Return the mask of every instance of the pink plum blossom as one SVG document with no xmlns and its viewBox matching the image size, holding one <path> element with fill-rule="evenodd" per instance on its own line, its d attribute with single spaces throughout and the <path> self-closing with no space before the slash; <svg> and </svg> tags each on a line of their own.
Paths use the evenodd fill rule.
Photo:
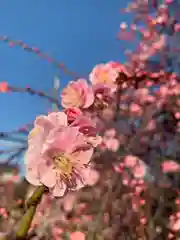
<svg viewBox="0 0 180 240">
<path fill-rule="evenodd" d="M 115 87 L 115 82 L 119 74 L 119 73 L 118 69 L 112 67 L 110 63 L 109 65 L 108 63 L 106 64 L 99 64 L 95 66 L 89 76 L 89 78 L 93 85 L 100 84 L 110 85 Z"/>
<path fill-rule="evenodd" d="M 102 142 L 104 149 L 107 149 L 111 151 L 116 152 L 119 148 L 119 144 L 120 146 L 119 140 L 115 137 L 116 133 L 116 130 L 112 128 L 110 130 L 109 128 L 106 132 L 105 130 L 104 136 L 102 140 Z"/>
<path fill-rule="evenodd" d="M 64 88 L 61 94 L 61 103 L 64 108 L 72 107 L 83 108 L 87 108 L 91 106 L 93 104 L 94 100 L 94 95 L 91 87 L 89 86 L 88 85 L 86 80 L 84 79 L 79 79 L 76 81 L 72 81 L 68 84 L 66 88 Z"/>
<path fill-rule="evenodd" d="M 74 190 L 79 189 L 85 185 L 91 184 L 90 178 L 94 179 L 96 172 L 89 167 L 89 163 L 94 151 L 94 146 L 100 141 L 98 140 L 97 142 L 95 133 L 87 135 L 81 131 L 80 123 L 76 122 L 75 126 L 68 126 L 66 113 L 62 112 L 55 113 L 52 113 L 47 116 L 39 116 L 35 121 L 33 130 L 29 134 L 28 142 L 29 146 L 26 155 L 26 179 L 32 184 L 36 186 L 39 185 L 44 185 L 48 187 L 54 196 L 63 196 L 66 190 Z M 87 121 L 86 127 L 91 129 Z"/>
<path fill-rule="evenodd" d="M 164 161 L 161 165 L 161 166 L 163 173 L 174 172 L 180 172 L 180 164 L 179 164 L 172 160 L 168 160 Z"/>
</svg>

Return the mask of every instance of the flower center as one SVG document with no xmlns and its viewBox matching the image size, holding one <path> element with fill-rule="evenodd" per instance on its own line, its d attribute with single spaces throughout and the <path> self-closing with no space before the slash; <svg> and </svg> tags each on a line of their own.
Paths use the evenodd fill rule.
<svg viewBox="0 0 180 240">
<path fill-rule="evenodd" d="M 68 86 L 64 91 L 65 95 L 64 96 L 64 101 L 68 104 L 72 104 L 74 106 L 78 105 L 78 104 L 81 100 L 80 92 L 73 88 L 74 87 Z"/>
<path fill-rule="evenodd" d="M 101 81 L 101 82 L 106 83 L 110 83 L 111 81 L 111 80 L 108 73 L 104 71 L 102 71 L 99 75 L 99 77 Z"/>
<path fill-rule="evenodd" d="M 63 155 L 65 154 L 60 154 L 58 155 L 53 157 L 53 159 L 57 168 L 60 169 L 63 175 L 68 176 L 72 174 L 73 166 L 73 165 L 70 161 L 66 156 Z"/>
</svg>

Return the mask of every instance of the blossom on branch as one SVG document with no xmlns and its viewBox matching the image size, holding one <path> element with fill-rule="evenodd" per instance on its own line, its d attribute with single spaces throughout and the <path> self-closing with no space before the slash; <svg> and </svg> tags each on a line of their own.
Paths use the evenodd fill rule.
<svg viewBox="0 0 180 240">
<path fill-rule="evenodd" d="M 47 186 L 55 197 L 59 197 L 64 195 L 66 190 L 77 190 L 86 185 L 91 185 L 97 177 L 96 171 L 92 169 L 89 164 L 94 151 L 94 147 L 100 142 L 100 138 L 95 131 L 95 125 L 89 125 L 93 123 L 84 116 L 83 121 L 78 119 L 69 125 L 68 122 L 67 115 L 63 112 L 57 112 L 55 113 L 51 113 L 47 116 L 39 116 L 35 121 L 33 130 L 29 133 L 28 143 L 29 145 L 26 156 L 26 179 L 32 184 L 36 186 L 41 185 Z"/>
<path fill-rule="evenodd" d="M 87 108 L 91 106 L 93 104 L 94 100 L 94 95 L 91 87 L 89 86 L 88 85 L 85 79 L 79 79 L 76 81 L 72 81 L 68 84 L 66 88 L 64 88 L 61 94 L 61 102 L 63 107 L 65 108 L 72 107 L 83 108 Z"/>
<path fill-rule="evenodd" d="M 0 82 L 0 92 L 3 92 L 4 93 L 9 91 L 8 84 L 7 82 Z"/>
<path fill-rule="evenodd" d="M 104 64 L 99 64 L 95 66 L 89 76 L 90 80 L 93 85 L 100 84 L 104 84 L 112 86 L 112 87 L 115 86 L 115 82 L 119 74 L 119 68 L 116 68 L 112 67 L 112 65 L 108 63 Z"/>
</svg>

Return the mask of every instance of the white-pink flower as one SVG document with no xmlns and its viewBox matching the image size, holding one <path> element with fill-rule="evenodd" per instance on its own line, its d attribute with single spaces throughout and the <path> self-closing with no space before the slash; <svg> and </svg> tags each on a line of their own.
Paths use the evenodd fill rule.
<svg viewBox="0 0 180 240">
<path fill-rule="evenodd" d="M 118 69 L 112 67 L 112 65 L 107 63 L 108 64 L 99 64 L 95 66 L 89 76 L 89 78 L 93 85 L 100 84 L 105 84 L 109 85 L 114 86 L 116 80 L 119 74 L 119 73 Z"/>
<path fill-rule="evenodd" d="M 96 174 L 96 171 L 92 170 L 88 165 L 93 154 L 94 148 L 100 137 L 97 136 L 97 141 L 94 128 L 89 125 L 91 121 L 86 120 L 86 127 L 90 130 L 86 133 L 83 127 L 83 123 L 81 128 L 81 121 L 74 121 L 74 125 L 68 125 L 67 116 L 64 112 L 55 112 L 57 113 L 52 113 L 47 116 L 39 116 L 35 121 L 33 130 L 29 134 L 28 142 L 29 146 L 26 155 L 26 179 L 32 184 L 36 186 L 40 185 L 44 185 L 48 187 L 54 196 L 63 196 L 66 190 L 76 190 L 84 186 L 89 184 Z M 93 129 L 92 134 L 90 129 Z M 93 141 L 90 139 L 93 138 Z"/>
<path fill-rule="evenodd" d="M 66 88 L 64 88 L 61 94 L 61 103 L 64 108 L 74 107 L 81 108 L 87 108 L 91 106 L 93 104 L 94 100 L 94 96 L 93 92 L 92 87 L 88 85 L 87 81 L 84 79 L 79 79 L 76 81 L 72 81 L 68 84 Z"/>
</svg>

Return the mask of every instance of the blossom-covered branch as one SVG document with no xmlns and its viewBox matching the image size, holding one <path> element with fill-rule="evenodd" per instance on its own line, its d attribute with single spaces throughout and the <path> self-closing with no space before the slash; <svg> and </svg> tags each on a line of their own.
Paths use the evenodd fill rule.
<svg viewBox="0 0 180 240">
<path fill-rule="evenodd" d="M 97 64 L 86 79 L 80 78 L 72 79 L 60 93 L 60 99 L 49 98 L 45 93 L 37 92 L 31 89 L 11 87 L 6 83 L 1 84 L 1 92 L 16 91 L 42 95 L 58 104 L 61 110 L 49 112 L 36 118 L 32 127 L 25 129 L 25 135 L 19 131 L 6 135 L 12 138 L 17 133 L 17 141 L 28 133 L 25 159 L 25 178 L 29 183 L 30 192 L 23 199 L 29 199 L 26 204 L 21 204 L 21 209 L 16 210 L 14 215 L 4 207 L 0 208 L 0 212 L 5 222 L 12 226 L 13 231 L 19 236 L 30 238 L 31 234 L 37 238 L 83 240 L 87 238 L 111 240 L 116 239 L 178 239 L 180 227 L 180 153 L 179 149 L 180 137 L 180 83 L 178 68 L 179 64 L 178 55 L 171 49 L 179 49 L 178 41 L 171 46 L 167 34 L 173 41 L 179 38 L 179 24 L 177 15 L 178 1 L 166 0 L 166 4 L 161 4 L 157 1 L 144 1 L 138 0 L 129 5 L 126 11 L 133 11 L 135 15 L 134 22 L 130 25 L 132 31 L 128 32 L 126 23 L 121 23 L 120 28 L 119 38 L 124 40 L 133 39 L 138 35 L 140 40 L 135 51 L 129 52 L 129 58 L 125 64 L 113 61 Z M 137 24 L 144 22 L 143 28 Z M 4 233 L 9 231 L 4 225 Z M 151 58 L 160 56 L 156 60 Z M 22 148 L 26 146 L 23 141 Z"/>
</svg>

